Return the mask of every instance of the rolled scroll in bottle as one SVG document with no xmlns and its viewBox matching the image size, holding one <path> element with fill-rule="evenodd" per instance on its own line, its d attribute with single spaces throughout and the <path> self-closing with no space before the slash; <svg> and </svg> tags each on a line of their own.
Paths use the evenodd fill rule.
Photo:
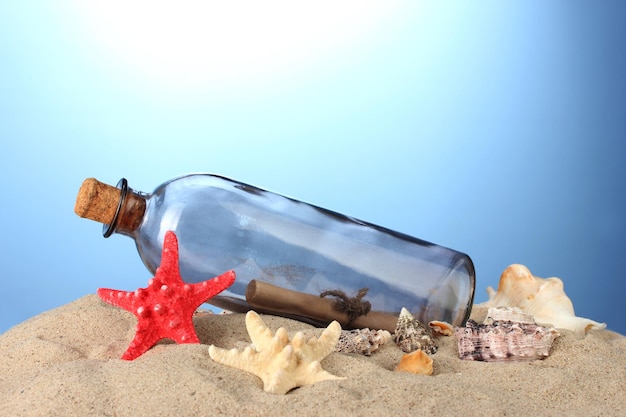
<svg viewBox="0 0 626 417">
<path fill-rule="evenodd" d="M 369 312 L 352 319 L 348 313 L 337 308 L 337 304 L 334 300 L 314 295 L 290 290 L 257 280 L 253 280 L 247 285 L 246 300 L 251 307 L 264 312 L 280 315 L 302 318 L 306 321 L 312 321 L 324 325 L 334 320 L 338 321 L 344 329 L 349 328 L 365 328 L 386 330 L 394 332 L 397 321 L 397 316 L 391 314 L 374 311 Z"/>
</svg>

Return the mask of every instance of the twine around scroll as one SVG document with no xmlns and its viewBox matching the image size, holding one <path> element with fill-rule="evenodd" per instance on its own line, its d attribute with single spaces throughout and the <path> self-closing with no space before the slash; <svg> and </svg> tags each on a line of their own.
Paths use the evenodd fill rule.
<svg viewBox="0 0 626 417">
<path fill-rule="evenodd" d="M 352 326 L 353 322 L 360 316 L 367 315 L 371 309 L 371 303 L 368 301 L 363 301 L 363 299 L 368 292 L 370 288 L 363 288 L 358 291 L 356 296 L 352 297 L 348 297 L 342 290 L 328 290 L 320 293 L 320 299 L 328 296 L 332 296 L 336 298 L 334 307 L 339 311 L 348 314 L 348 326 Z"/>
</svg>

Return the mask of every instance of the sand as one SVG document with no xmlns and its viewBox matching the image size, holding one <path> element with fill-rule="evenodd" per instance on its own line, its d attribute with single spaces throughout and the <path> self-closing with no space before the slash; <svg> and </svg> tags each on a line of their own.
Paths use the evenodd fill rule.
<svg viewBox="0 0 626 417">
<path fill-rule="evenodd" d="M 321 362 L 324 368 L 346 380 L 323 382 L 295 389 L 284 395 L 264 393 L 260 379 L 251 374 L 213 362 L 208 355 L 208 344 L 229 348 L 244 348 L 249 342 L 242 314 L 196 316 L 194 321 L 201 344 L 178 345 L 165 340 L 133 362 L 119 359 L 134 336 L 136 320 L 130 313 L 104 303 L 95 295 L 88 295 L 71 303 L 32 318 L 0 335 L 0 416 L 308 416 L 439 416 L 459 415 L 502 416 L 626 416 L 626 337 L 607 330 L 592 331 L 583 338 L 576 338 L 572 332 L 562 331 L 547 359 L 520 363 L 491 363 L 458 360 L 455 337 L 439 338 L 439 352 L 432 356 L 434 363 L 434 376 L 423 376 L 392 371 L 403 354 L 392 342 L 371 356 L 333 353 Z M 270 328 L 286 327 L 291 333 L 300 330 L 315 332 L 309 325 L 280 317 L 262 316 Z M 485 312 L 477 309 L 473 314 L 477 318 Z"/>
</svg>

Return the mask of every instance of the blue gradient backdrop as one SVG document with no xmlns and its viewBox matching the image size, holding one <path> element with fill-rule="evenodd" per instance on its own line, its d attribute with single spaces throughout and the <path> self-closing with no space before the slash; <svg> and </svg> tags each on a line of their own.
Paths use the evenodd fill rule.
<svg viewBox="0 0 626 417">
<path fill-rule="evenodd" d="M 626 138 L 626 3 L 619 1 L 573 1 L 505 2 L 349 2 L 343 5 L 322 2 L 299 8 L 288 3 L 237 3 L 228 7 L 177 3 L 176 10 L 154 1 L 141 7 L 99 2 L 0 2 L 0 163 L 1 273 L 0 333 L 30 317 L 106 287 L 132 290 L 145 285 L 151 276 L 142 265 L 131 240 L 120 235 L 103 240 L 100 225 L 77 217 L 72 209 L 82 179 L 93 176 L 114 185 L 124 175 L 134 189 L 149 191 L 165 180 L 192 171 L 216 172 L 465 252 L 473 258 L 477 272 L 476 302 L 485 301 L 487 286 L 497 286 L 500 273 L 511 263 L 525 263 L 537 277 L 561 276 L 578 315 L 609 323 L 608 328 L 626 334 L 625 284 L 626 220 L 624 151 Z"/>
</svg>

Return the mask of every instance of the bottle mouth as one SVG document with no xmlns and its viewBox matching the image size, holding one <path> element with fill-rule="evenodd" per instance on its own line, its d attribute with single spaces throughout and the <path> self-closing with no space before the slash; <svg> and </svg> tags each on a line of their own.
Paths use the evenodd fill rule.
<svg viewBox="0 0 626 417">
<path fill-rule="evenodd" d="M 443 317 L 436 319 L 449 322 L 456 326 L 463 326 L 469 317 L 472 309 L 475 289 L 475 274 L 473 264 L 467 255 L 462 255 L 455 264 L 441 281 L 436 291 L 429 297 L 426 315 L 431 320 L 435 317 Z"/>
<path fill-rule="evenodd" d="M 108 225 L 106 224 L 103 225 L 102 233 L 104 238 L 110 237 L 114 232 L 116 228 L 118 220 L 119 215 L 127 194 L 128 190 L 128 184 L 126 178 L 121 178 L 118 182 L 116 186 L 121 191 L 120 196 L 116 210 L 114 216 L 112 220 Z"/>
</svg>

